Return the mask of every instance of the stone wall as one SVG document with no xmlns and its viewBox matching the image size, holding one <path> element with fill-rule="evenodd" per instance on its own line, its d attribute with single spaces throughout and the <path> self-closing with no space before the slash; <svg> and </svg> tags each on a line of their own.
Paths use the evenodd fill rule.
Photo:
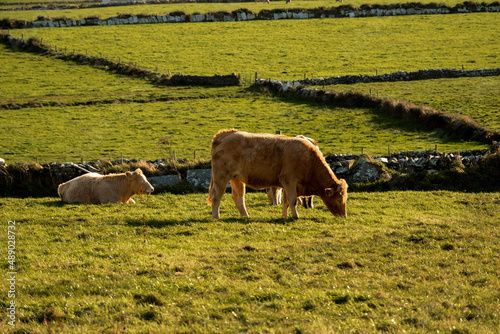
<svg viewBox="0 0 500 334">
<path fill-rule="evenodd" d="M 426 151 L 406 151 L 394 153 L 383 156 L 369 157 L 365 155 L 346 155 L 342 154 L 326 156 L 326 161 L 337 176 L 346 179 L 350 182 L 372 182 L 384 177 L 384 170 L 389 169 L 399 173 L 426 170 L 431 173 L 452 168 L 458 164 L 467 167 L 475 167 L 492 154 L 498 154 L 500 143 L 494 142 L 489 149 L 475 150 L 448 153 L 438 152 L 434 150 Z M 24 165 L 18 164 L 10 168 L 6 164 L 0 165 L 0 196 L 57 196 L 57 185 L 88 172 L 97 172 L 105 174 L 105 172 L 96 168 L 100 162 L 74 163 L 53 163 L 46 165 Z M 154 176 L 149 175 L 144 171 L 152 185 L 157 189 L 166 186 L 174 186 L 182 182 L 198 189 L 202 188 L 208 189 L 211 176 L 211 169 L 198 169 L 194 168 L 187 171 L 186 176 L 182 177 L 178 174 Z M 161 161 L 150 161 L 147 163 L 161 164 Z"/>
<path fill-rule="evenodd" d="M 351 5 L 342 5 L 337 7 L 308 9 L 298 8 L 265 10 L 255 13 L 246 9 L 242 9 L 231 12 L 218 12 L 192 15 L 180 12 L 158 15 L 137 15 L 122 14 L 118 16 L 104 19 L 97 17 L 90 17 L 76 20 L 64 18 L 40 18 L 35 21 L 14 20 L 4 19 L 0 20 L 0 28 L 7 29 L 23 28 L 62 27 L 70 27 L 100 25 L 154 24 L 161 23 L 204 22 L 221 22 L 263 20 L 300 19 L 325 18 L 346 18 L 381 16 L 416 15 L 428 15 L 481 12 L 500 12 L 500 4 L 496 2 L 488 4 L 484 3 L 465 2 L 452 7 L 433 3 L 427 4 L 418 4 L 414 3 L 408 4 L 382 5 L 363 5 L 359 7 Z"/>
<path fill-rule="evenodd" d="M 283 97 L 292 98 L 298 98 L 337 106 L 367 108 L 376 108 L 389 114 L 394 117 L 398 117 L 406 120 L 419 122 L 430 129 L 440 129 L 444 132 L 466 140 L 476 140 L 489 144 L 493 141 L 500 141 L 500 133 L 492 131 L 481 125 L 468 117 L 458 114 L 451 114 L 428 107 L 424 106 L 419 106 L 406 101 L 402 101 L 374 96 L 357 92 L 351 92 L 327 91 L 320 89 L 309 89 L 302 85 L 300 81 L 295 82 L 257 79 L 254 85 L 265 87 L 277 94 Z M 477 70 L 471 71 L 447 70 L 442 73 L 466 74 L 472 72 L 479 74 L 484 73 L 496 75 L 500 73 L 500 69 L 494 69 L 490 70 Z M 364 80 L 365 76 L 359 76 L 360 80 Z M 431 73 L 440 70 L 427 70 Z M 406 77 L 399 74 L 395 77 Z M 390 74 L 387 78 L 391 78 Z"/>
</svg>

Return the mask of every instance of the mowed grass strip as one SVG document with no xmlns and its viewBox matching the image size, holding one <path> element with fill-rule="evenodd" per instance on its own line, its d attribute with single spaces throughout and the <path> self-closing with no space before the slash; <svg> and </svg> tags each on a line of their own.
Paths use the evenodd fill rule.
<svg viewBox="0 0 500 334">
<path fill-rule="evenodd" d="M 225 2 L 215 3 L 174 3 L 166 4 L 115 6 L 110 7 L 92 8 L 66 9 L 22 11 L 0 11 L 0 18 L 6 18 L 32 21 L 37 19 L 39 16 L 48 17 L 65 17 L 75 19 L 80 19 L 92 16 L 97 16 L 103 19 L 116 16 L 121 13 L 124 14 L 148 14 L 157 15 L 179 11 L 183 11 L 187 14 L 216 12 L 223 11 L 231 12 L 239 9 L 244 8 L 257 13 L 263 10 L 283 9 L 288 10 L 299 8 L 316 8 L 323 7 L 327 8 L 340 6 L 345 4 L 322 0 L 312 1 L 314 0 L 298 1 L 294 0 L 291 4 L 287 4 L 283 1 L 272 1 L 268 4 L 262 1 L 254 2 L 237 2 L 229 3 Z M 447 0 L 438 2 L 451 7 L 464 2 L 459 0 Z M 348 5 L 359 6 L 366 4 L 366 0 L 351 0 Z M 377 4 L 384 5 L 395 4 L 394 0 L 377 0 Z M 7 0 L 2 2 L 4 7 L 9 8 L 8 3 L 16 0 Z M 432 0 L 418 1 L 424 4 L 433 3 Z M 26 0 L 25 3 L 29 4 L 32 0 Z M 38 3 L 43 3 L 44 1 L 35 0 Z M 397 2 L 400 3 L 408 3 L 412 1 Z"/>
<path fill-rule="evenodd" d="M 325 90 L 348 91 L 355 91 L 376 96 L 412 102 L 418 105 L 424 105 L 450 113 L 458 113 L 469 116 L 481 124 L 492 130 L 496 131 L 500 131 L 500 119 L 498 116 L 498 108 L 500 105 L 500 77 L 479 77 L 475 78 L 440 79 L 403 82 L 369 83 L 365 83 L 349 85 L 336 85 L 320 87 L 311 87 Z"/>
<path fill-rule="evenodd" d="M 268 97 L 249 94 L 234 98 L 212 98 L 152 103 L 109 104 L 85 106 L 25 108 L 18 110 L 4 110 L 0 115 L 0 131 L 6 134 L 8 140 L 0 142 L 0 154 L 8 163 L 34 161 L 37 156 L 40 162 L 56 162 L 104 159 L 116 160 L 123 154 L 126 158 L 149 159 L 168 158 L 159 149 L 157 143 L 160 138 L 167 137 L 172 141 L 171 149 L 176 151 L 177 158 L 210 158 L 210 143 L 214 134 L 222 128 L 236 128 L 244 131 L 274 133 L 279 130 L 286 135 L 293 136 L 301 134 L 314 138 L 324 153 L 359 154 L 381 155 L 386 154 L 389 146 L 392 152 L 403 150 L 432 150 L 437 145 L 440 151 L 454 151 L 486 147 L 479 142 L 466 142 L 448 137 L 438 132 L 430 132 L 418 125 L 395 119 L 371 109 L 337 108 L 297 101 L 293 102 Z"/>
<path fill-rule="evenodd" d="M 90 333 L 114 330 L 130 333 L 151 332 L 287 332 L 291 330 L 303 332 L 337 332 L 373 330 L 379 332 L 458 332 L 490 333 L 499 328 L 499 231 L 497 227 L 500 200 L 499 193 L 471 194 L 444 192 L 389 192 L 385 193 L 352 193 L 348 201 L 349 218 L 334 218 L 319 200 L 311 211 L 299 207 L 300 220 L 280 219 L 280 208 L 270 206 L 264 193 L 249 193 L 246 199 L 251 218 L 240 218 L 229 194 L 225 194 L 221 207 L 222 220 L 212 221 L 205 194 L 181 195 L 163 194 L 137 198 L 137 205 L 64 205 L 56 198 L 20 199 L 0 198 L 2 221 L 16 220 L 16 329 L 31 332 L 57 331 Z M 3 298 L 1 307 L 7 307 L 8 300 Z M 6 244 L 6 232 L 0 239 Z"/>
<path fill-rule="evenodd" d="M 348 74 L 379 74 L 402 70 L 407 71 L 430 68 L 459 68 L 463 65 L 468 69 L 498 67 L 498 58 L 500 46 L 497 42 L 499 16 L 495 13 L 394 17 L 378 17 L 353 19 L 328 19 L 209 23 L 162 24 L 126 26 L 103 26 L 50 29 L 11 30 L 12 35 L 19 37 L 23 34 L 43 39 L 44 43 L 50 45 L 92 55 L 103 55 L 108 58 L 120 58 L 125 63 L 131 62 L 149 68 L 158 67 L 160 72 L 206 75 L 238 73 L 253 75 L 257 72 L 259 77 L 285 80 L 309 77 L 326 77 Z"/>
</svg>

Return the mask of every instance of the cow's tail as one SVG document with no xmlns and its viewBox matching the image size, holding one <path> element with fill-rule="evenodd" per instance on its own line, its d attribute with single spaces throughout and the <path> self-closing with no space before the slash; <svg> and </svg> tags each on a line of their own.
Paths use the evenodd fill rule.
<svg viewBox="0 0 500 334">
<path fill-rule="evenodd" d="M 212 200 L 211 193 L 213 185 L 213 178 L 211 178 L 209 189 L 207 203 L 208 205 L 212 204 Z"/>
</svg>

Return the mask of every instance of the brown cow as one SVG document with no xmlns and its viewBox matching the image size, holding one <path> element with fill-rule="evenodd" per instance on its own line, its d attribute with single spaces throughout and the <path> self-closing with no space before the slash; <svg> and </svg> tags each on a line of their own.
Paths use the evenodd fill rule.
<svg viewBox="0 0 500 334">
<path fill-rule="evenodd" d="M 155 190 L 148 181 L 140 169 L 135 169 L 137 171 L 118 174 L 102 175 L 95 173 L 90 173 L 77 177 L 58 186 L 58 193 L 62 201 L 69 203 L 94 204 L 119 203 L 135 203 L 131 196 L 144 193 L 149 194 Z"/>
<path fill-rule="evenodd" d="M 233 199 L 241 216 L 248 216 L 244 199 L 246 185 L 258 189 L 273 187 L 282 187 L 288 200 L 283 202 L 282 217 L 288 217 L 288 206 L 290 206 L 293 218 L 298 218 L 296 207 L 298 196 L 305 196 L 318 195 L 323 201 L 332 214 L 346 217 L 347 185 L 346 180 L 336 178 L 318 148 L 303 138 L 292 138 L 280 135 L 260 134 L 254 134 L 232 130 L 221 130 L 213 137 L 211 150 L 212 162 L 212 175 L 207 204 L 212 204 L 212 218 L 220 218 L 219 205 L 228 183 L 231 183 Z"/>
</svg>

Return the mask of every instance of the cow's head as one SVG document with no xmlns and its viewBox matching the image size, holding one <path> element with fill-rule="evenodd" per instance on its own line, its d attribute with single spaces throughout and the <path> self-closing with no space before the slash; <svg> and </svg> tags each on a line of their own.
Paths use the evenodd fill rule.
<svg viewBox="0 0 500 334">
<path fill-rule="evenodd" d="M 153 192 L 154 190 L 153 186 L 148 182 L 141 169 L 137 169 L 133 172 L 132 172 L 127 171 L 126 174 L 128 180 L 130 180 L 131 190 L 132 190 L 134 194 L 142 194 L 144 193 L 149 194 Z"/>
<path fill-rule="evenodd" d="M 348 196 L 347 191 L 348 185 L 344 179 L 340 179 L 338 183 L 334 187 L 325 189 L 325 195 L 321 197 L 323 201 L 333 215 L 347 217 L 347 211 L 346 204 Z"/>
</svg>

